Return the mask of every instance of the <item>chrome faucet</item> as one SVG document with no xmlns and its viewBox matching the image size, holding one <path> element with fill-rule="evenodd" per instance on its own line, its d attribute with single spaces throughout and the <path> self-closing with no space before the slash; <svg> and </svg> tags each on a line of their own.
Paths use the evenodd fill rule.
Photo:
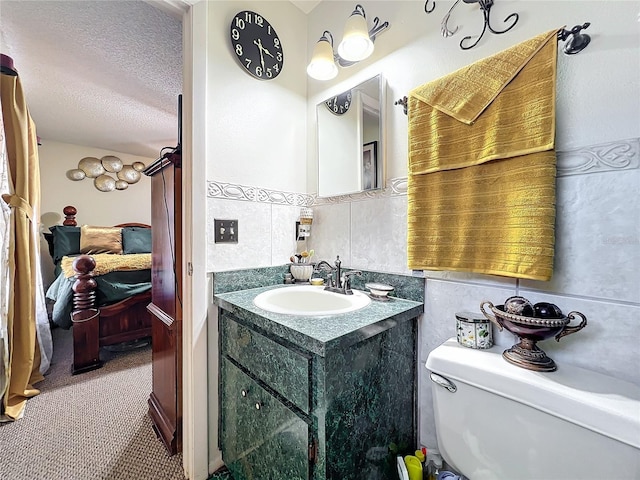
<svg viewBox="0 0 640 480">
<path fill-rule="evenodd" d="M 319 272 L 324 271 L 330 274 L 328 275 L 327 279 L 327 287 L 334 287 L 333 278 L 334 267 L 333 267 L 327 262 L 323 260 L 320 260 L 322 261 L 316 263 L 315 267 L 315 271 Z"/>
<path fill-rule="evenodd" d="M 347 271 L 342 275 L 341 262 L 339 256 L 336 256 L 335 267 L 333 267 L 327 262 L 323 260 L 316 264 L 316 270 L 318 271 L 323 270 L 329 272 L 330 274 L 327 280 L 327 286 L 325 286 L 325 290 L 326 290 L 341 294 L 352 295 L 353 293 L 350 287 L 351 277 L 355 275 L 361 276 L 362 272 L 358 270 Z"/>
</svg>

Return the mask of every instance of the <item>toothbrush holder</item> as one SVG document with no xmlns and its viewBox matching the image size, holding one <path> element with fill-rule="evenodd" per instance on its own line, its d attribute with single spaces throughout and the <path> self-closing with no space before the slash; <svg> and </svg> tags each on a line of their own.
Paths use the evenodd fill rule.
<svg viewBox="0 0 640 480">
<path fill-rule="evenodd" d="M 290 267 L 290 271 L 297 283 L 298 282 L 309 282 L 309 281 L 314 270 L 314 266 L 311 264 L 292 264 Z"/>
</svg>

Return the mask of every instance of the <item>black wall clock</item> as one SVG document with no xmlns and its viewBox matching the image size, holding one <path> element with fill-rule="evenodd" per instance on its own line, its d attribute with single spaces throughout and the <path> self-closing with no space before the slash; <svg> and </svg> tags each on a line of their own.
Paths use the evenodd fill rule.
<svg viewBox="0 0 640 480">
<path fill-rule="evenodd" d="M 351 104 L 352 98 L 351 90 L 349 90 L 333 97 L 326 101 L 325 100 L 325 104 L 329 110 L 333 113 L 337 115 L 341 115 L 345 113 L 349 110 Z"/>
<path fill-rule="evenodd" d="M 283 67 L 284 57 L 282 44 L 275 30 L 267 20 L 259 14 L 251 11 L 241 11 L 234 16 L 230 26 L 230 39 L 237 60 L 244 70 L 255 78 L 262 80 L 268 80 L 273 79 L 279 75 Z"/>
</svg>

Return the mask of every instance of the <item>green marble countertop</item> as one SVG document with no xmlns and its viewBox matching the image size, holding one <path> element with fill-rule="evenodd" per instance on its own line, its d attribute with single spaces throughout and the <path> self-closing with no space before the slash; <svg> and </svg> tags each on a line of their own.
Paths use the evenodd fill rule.
<svg viewBox="0 0 640 480">
<path fill-rule="evenodd" d="M 322 356 L 332 349 L 341 348 L 357 343 L 380 333 L 402 322 L 418 317 L 424 310 L 424 303 L 392 297 L 386 302 L 372 300 L 369 305 L 357 311 L 335 315 L 313 317 L 271 313 L 255 306 L 252 301 L 258 294 L 276 288 L 287 288 L 289 285 L 273 285 L 265 287 L 215 294 L 214 303 L 223 309 L 232 313 L 245 324 L 252 326 L 268 334 L 276 336 L 289 342 L 306 351 Z"/>
</svg>

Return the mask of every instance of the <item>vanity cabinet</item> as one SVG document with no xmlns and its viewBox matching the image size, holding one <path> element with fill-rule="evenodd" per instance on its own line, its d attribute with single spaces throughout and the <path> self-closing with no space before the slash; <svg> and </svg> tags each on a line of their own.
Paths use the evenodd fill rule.
<svg viewBox="0 0 640 480">
<path fill-rule="evenodd" d="M 308 457 L 309 425 L 282 402 L 232 363 L 229 359 L 223 357 L 221 365 L 223 380 L 222 390 L 225 403 L 222 419 L 225 428 L 222 430 L 225 462 L 232 467 L 234 478 L 275 479 L 279 478 L 296 480 L 309 478 L 309 461 Z"/>
<path fill-rule="evenodd" d="M 415 395 L 416 357 L 416 318 L 392 319 L 355 330 L 351 336 L 338 339 L 319 352 L 309 350 L 303 341 L 265 329 L 264 317 L 254 323 L 252 315 L 235 314 L 221 307 L 219 311 L 220 345 L 220 445 L 225 463 L 236 480 L 335 480 L 387 480 L 397 478 L 395 460 L 388 450 L 392 443 L 413 449 L 416 443 Z M 331 323 L 331 319 L 314 318 L 306 321 Z"/>
</svg>

